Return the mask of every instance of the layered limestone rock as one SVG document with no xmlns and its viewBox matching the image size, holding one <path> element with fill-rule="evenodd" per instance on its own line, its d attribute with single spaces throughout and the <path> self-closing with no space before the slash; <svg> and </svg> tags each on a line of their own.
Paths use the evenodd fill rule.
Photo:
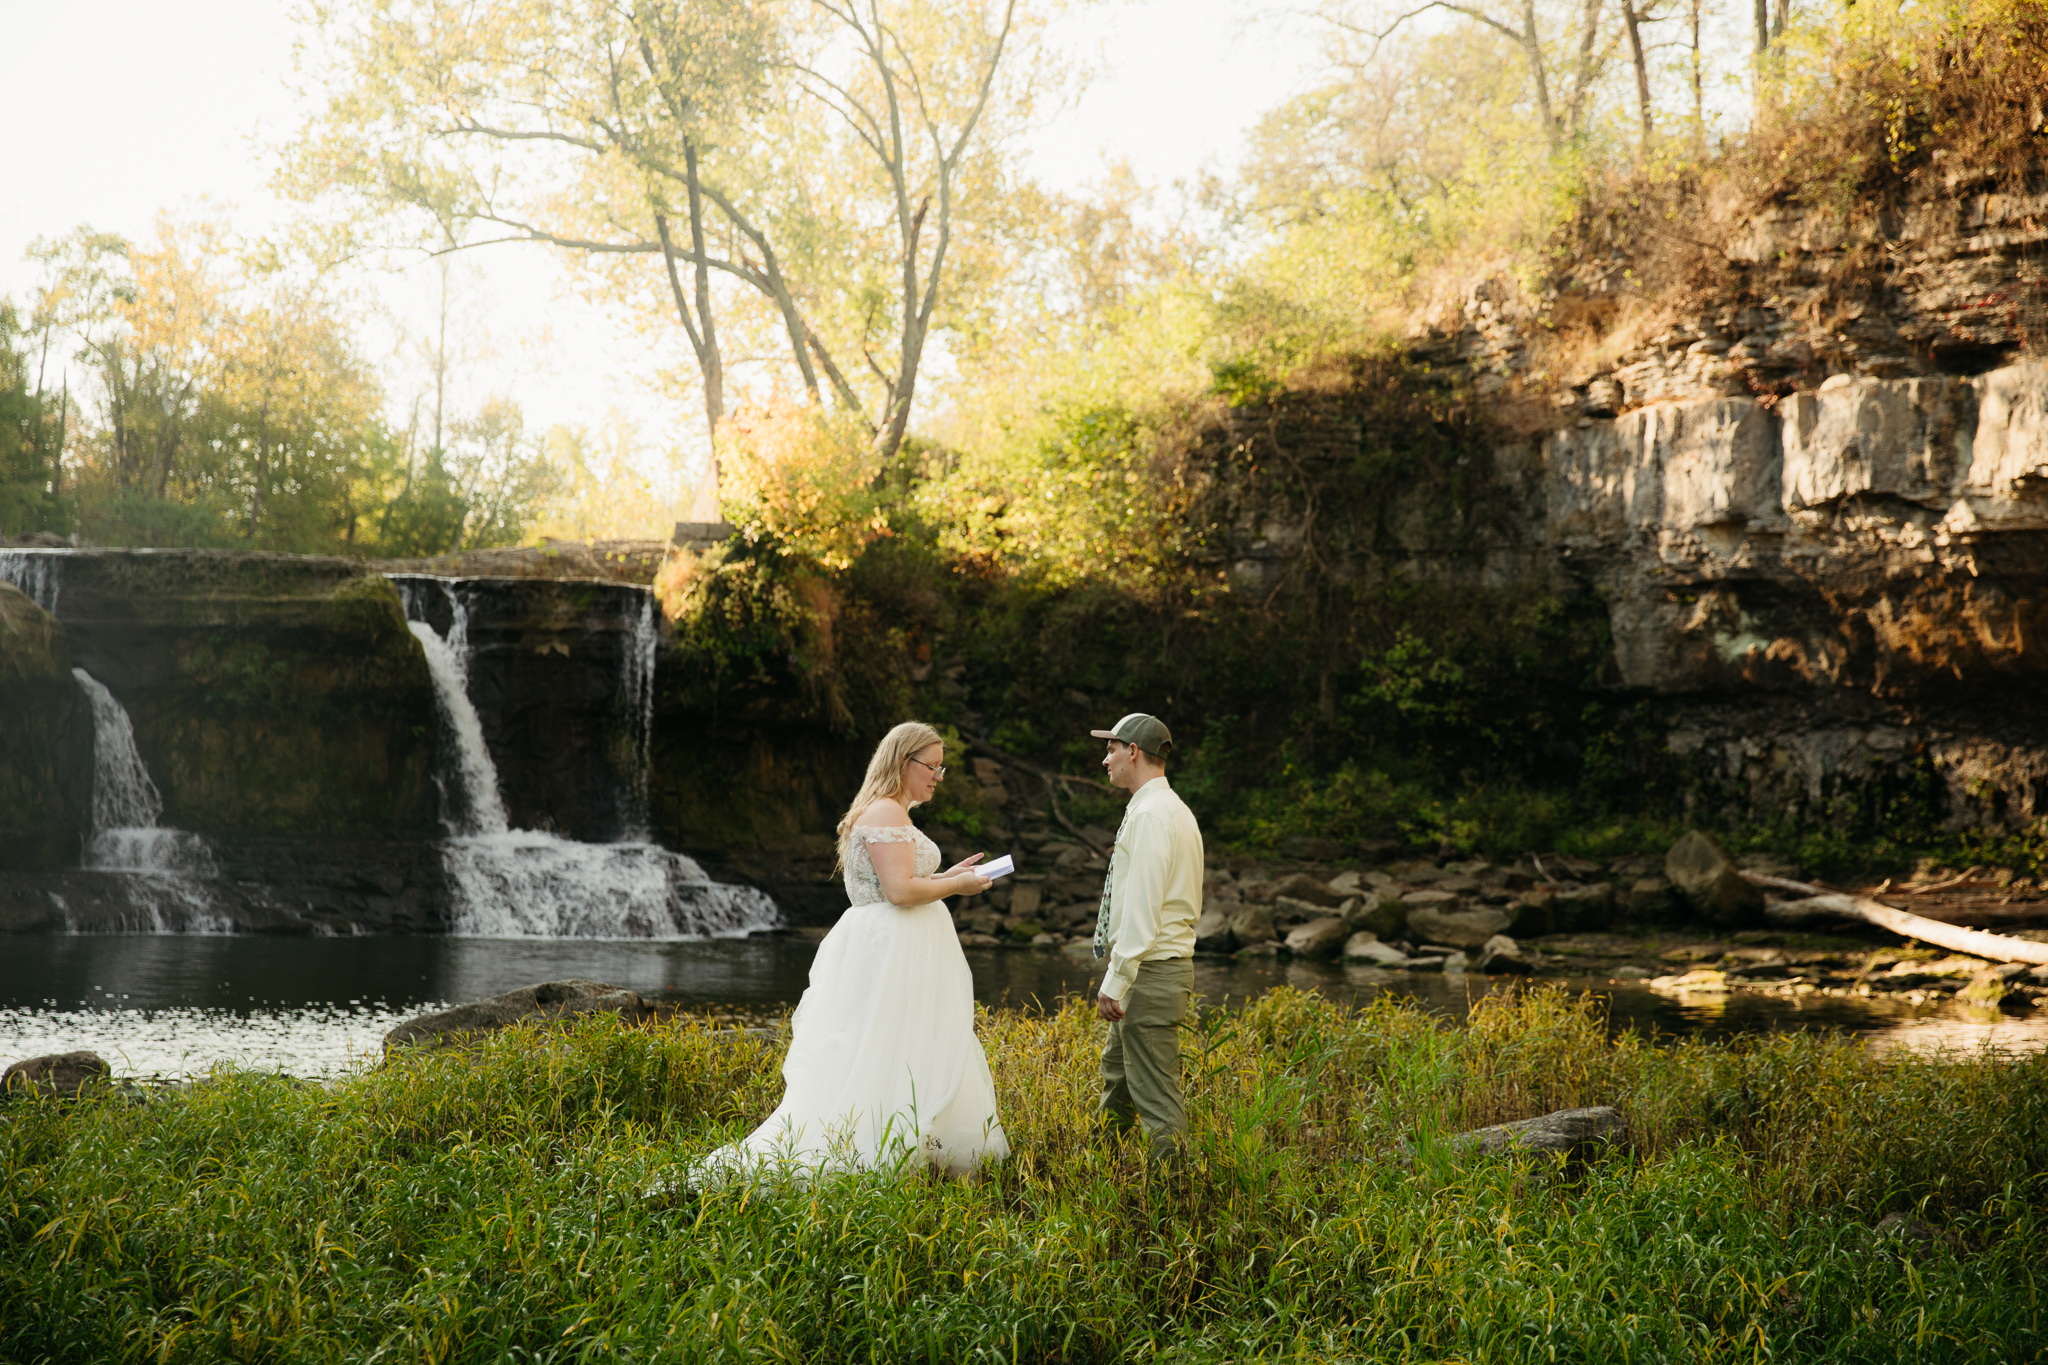
<svg viewBox="0 0 2048 1365">
<path fill-rule="evenodd" d="M 1937 798 L 1951 824 L 2017 828 L 2048 814 L 2048 707 L 2043 707 L 2048 621 L 2048 365 L 2028 361 L 1973 377 L 1837 378 L 1777 402 L 1720 397 L 1652 404 L 1608 421 L 1586 419 L 1544 442 L 1549 537 L 1570 576 L 1606 595 L 1617 665 L 1625 686 L 1669 699 L 1670 746 L 1708 798 L 1761 809 L 1823 807 L 1833 799 Z"/>
</svg>

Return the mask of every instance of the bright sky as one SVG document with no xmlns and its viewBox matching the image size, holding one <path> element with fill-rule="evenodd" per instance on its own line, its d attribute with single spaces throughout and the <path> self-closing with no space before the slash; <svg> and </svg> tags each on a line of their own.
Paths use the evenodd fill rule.
<svg viewBox="0 0 2048 1365">
<path fill-rule="evenodd" d="M 61 234 L 82 223 L 134 237 L 147 237 L 158 210 L 192 213 L 203 199 L 232 209 L 232 225 L 249 236 L 277 227 L 291 211 L 268 194 L 263 143 L 292 127 L 290 0 L 208 0 L 203 4 L 100 0 L 90 5 L 0 0 L 0 37 L 12 59 L 0 88 L 0 128 L 8 129 L 7 194 L 0 197 L 0 293 L 22 297 L 35 278 L 22 254 L 35 238 Z M 1297 87 L 1314 55 L 1306 38 L 1246 27 L 1247 0 L 1131 0 L 1109 15 L 1094 10 L 1071 30 L 1077 50 L 1099 49 L 1104 74 L 1075 110 L 1047 129 L 1031 150 L 1034 168 L 1062 189 L 1095 178 L 1110 159 L 1127 159 L 1145 179 L 1165 182 L 1231 159 L 1252 119 Z M 614 405 L 636 415 L 647 429 L 698 420 L 647 396 L 636 341 L 565 289 L 546 249 L 514 245 L 476 255 L 483 320 L 494 354 L 467 377 L 473 390 L 514 389 L 535 428 L 567 421 L 597 422 Z M 432 271 L 421 266 L 378 286 L 394 314 L 424 319 L 433 296 Z"/>
</svg>

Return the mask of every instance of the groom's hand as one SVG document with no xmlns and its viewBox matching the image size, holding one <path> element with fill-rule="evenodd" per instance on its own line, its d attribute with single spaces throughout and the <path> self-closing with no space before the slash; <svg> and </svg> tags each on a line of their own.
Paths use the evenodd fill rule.
<svg viewBox="0 0 2048 1365">
<path fill-rule="evenodd" d="M 1097 1008 L 1099 1018 L 1111 1023 L 1119 1023 L 1124 1016 L 1124 1010 L 1119 1001 L 1098 993 Z"/>
</svg>

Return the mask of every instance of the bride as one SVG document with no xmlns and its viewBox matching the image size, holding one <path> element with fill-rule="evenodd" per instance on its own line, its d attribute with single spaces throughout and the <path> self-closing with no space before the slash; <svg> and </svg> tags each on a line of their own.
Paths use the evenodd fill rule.
<svg viewBox="0 0 2048 1365">
<path fill-rule="evenodd" d="M 991 884 L 972 869 L 980 853 L 941 873 L 939 848 L 909 822 L 908 809 L 931 798 L 945 772 L 943 739 L 930 725 L 906 721 L 885 735 L 871 759 L 859 793 L 838 825 L 838 850 L 850 906 L 819 945 L 806 990 L 792 1018 L 793 1038 L 783 1069 L 787 1089 L 778 1108 L 751 1135 L 706 1157 L 706 1171 L 781 1168 L 794 1173 L 921 1165 L 959 1174 L 1010 1152 L 997 1112 L 991 1072 L 974 1031 L 973 979 L 942 896 L 979 894 Z"/>
</svg>

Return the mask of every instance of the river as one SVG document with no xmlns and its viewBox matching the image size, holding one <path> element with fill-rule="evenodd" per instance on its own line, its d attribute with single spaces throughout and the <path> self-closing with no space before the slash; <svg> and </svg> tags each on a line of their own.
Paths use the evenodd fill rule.
<svg viewBox="0 0 2048 1365">
<path fill-rule="evenodd" d="M 0 936 L 0 1063 L 58 1050 L 93 1049 L 126 1075 L 190 1076 L 222 1064 L 309 1076 L 333 1076 L 376 1059 L 383 1031 L 412 1014 L 546 980 L 582 976 L 687 1005 L 771 1012 L 796 1002 L 816 946 L 806 938 L 777 936 L 685 942 L 385 937 L 329 938 L 185 935 Z M 1669 1037 L 1710 1037 L 1799 1028 L 1846 1029 L 1881 1047 L 2032 1052 L 2048 1048 L 2048 1010 L 1991 1022 L 1966 1019 L 1946 1005 L 1739 992 L 1723 997 L 1668 998 L 1637 982 L 1564 976 L 1548 979 L 1605 997 L 1613 1027 Z M 1198 960 L 1196 989 L 1209 1004 L 1229 1006 L 1288 984 L 1356 1002 L 1393 992 L 1454 1018 L 1507 979 L 1403 973 L 1268 958 L 1252 962 Z M 1089 989 L 1090 967 L 1056 951 L 968 949 L 978 999 L 992 1006 L 1037 1007 Z"/>
</svg>

